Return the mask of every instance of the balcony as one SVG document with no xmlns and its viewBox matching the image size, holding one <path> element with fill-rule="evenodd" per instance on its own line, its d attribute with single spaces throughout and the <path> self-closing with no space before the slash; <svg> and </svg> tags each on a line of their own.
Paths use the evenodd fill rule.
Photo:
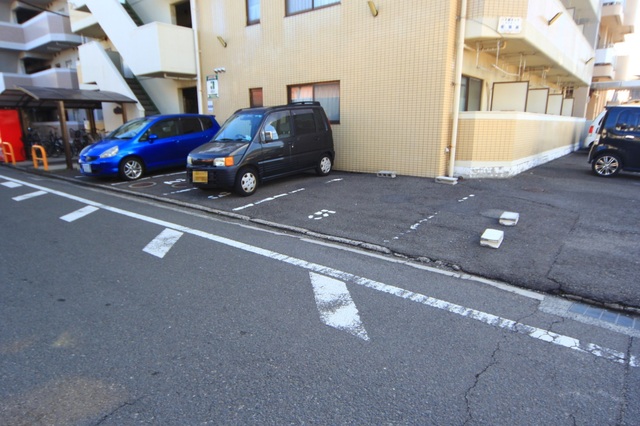
<svg viewBox="0 0 640 426">
<path fill-rule="evenodd" d="M 118 2 L 107 2 L 103 0 L 77 0 L 74 4 L 76 8 L 71 11 L 71 26 L 74 31 L 89 37 L 98 38 L 107 37 L 124 60 L 127 65 L 136 76 L 176 78 L 195 78 L 197 74 L 195 55 L 195 39 L 193 29 L 161 22 L 155 22 L 140 26 L 136 24 L 123 6 Z"/>
<path fill-rule="evenodd" d="M 582 4 L 580 8 L 566 9 L 559 0 L 470 0 L 466 25 L 465 44 L 469 48 L 496 56 L 496 66 L 505 69 L 509 67 L 517 69 L 525 63 L 528 72 L 538 72 L 549 80 L 561 84 L 581 86 L 588 86 L 591 81 L 591 69 L 585 65 L 594 57 L 594 49 L 583 33 L 586 26 L 591 27 L 597 25 L 597 11 L 593 10 L 594 4 L 585 0 L 574 2 Z"/>
<path fill-rule="evenodd" d="M 623 42 L 626 35 L 634 32 L 636 9 L 636 5 L 635 1 L 626 0 L 606 0 L 603 2 L 601 22 L 601 34 L 605 34 L 608 42 L 613 43 Z"/>
<path fill-rule="evenodd" d="M 78 88 L 78 83 L 77 74 L 75 70 L 63 68 L 53 68 L 29 75 L 13 73 L 0 73 L 0 93 L 7 89 L 11 89 L 15 86 L 30 86 L 49 87 L 68 88 L 73 89 Z"/>
<path fill-rule="evenodd" d="M 4 22 L 0 23 L 0 48 L 11 50 L 52 54 L 67 49 L 78 46 L 82 43 L 82 37 L 72 33 L 70 23 L 68 18 L 48 12 L 44 12 L 22 24 L 12 24 Z"/>
<path fill-rule="evenodd" d="M 608 27 L 620 26 L 624 21 L 624 1 L 620 0 L 616 1 L 612 1 L 608 0 L 608 1 L 603 2 L 601 20 L 601 25 Z"/>
</svg>

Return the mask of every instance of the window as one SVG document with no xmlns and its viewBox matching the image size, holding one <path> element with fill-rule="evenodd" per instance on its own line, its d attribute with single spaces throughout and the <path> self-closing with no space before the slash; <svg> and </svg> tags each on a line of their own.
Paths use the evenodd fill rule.
<svg viewBox="0 0 640 426">
<path fill-rule="evenodd" d="M 460 111 L 480 111 L 482 87 L 482 80 L 462 75 L 460 97 Z"/>
<path fill-rule="evenodd" d="M 291 133 L 290 116 L 289 111 L 279 111 L 271 114 L 266 118 L 264 129 L 265 135 L 268 135 L 265 140 L 275 140 L 290 137 Z"/>
<path fill-rule="evenodd" d="M 339 4 L 341 0 L 286 0 L 286 15 L 291 15 L 312 10 L 335 4 Z"/>
<path fill-rule="evenodd" d="M 181 118 L 182 130 L 182 134 L 188 134 L 200 132 L 202 131 L 202 126 L 200 120 L 196 117 L 191 117 L 187 118 Z"/>
<path fill-rule="evenodd" d="M 289 98 L 290 102 L 303 101 L 318 101 L 324 109 L 331 123 L 340 123 L 340 87 L 339 82 L 328 82 L 294 86 L 289 86 Z"/>
<path fill-rule="evenodd" d="M 260 0 L 246 0 L 247 10 L 247 25 L 250 25 L 260 23 Z"/>
<path fill-rule="evenodd" d="M 164 138 L 176 136 L 178 135 L 178 119 L 167 119 L 169 120 L 164 120 L 155 124 L 147 131 L 147 135 L 151 134 L 155 134 L 159 138 Z"/>
<path fill-rule="evenodd" d="M 292 111 L 293 115 L 294 128 L 297 135 L 309 134 L 313 134 L 317 132 L 316 127 L 316 121 L 314 115 L 313 109 L 305 109 L 303 110 L 296 110 Z"/>
<path fill-rule="evenodd" d="M 618 131 L 627 132 L 639 132 L 638 126 L 640 123 L 640 111 L 632 110 L 626 110 L 619 114 L 615 129 Z"/>
<path fill-rule="evenodd" d="M 262 88 L 251 88 L 253 89 L 249 89 L 250 95 L 250 107 L 262 107 L 263 105 L 263 97 Z"/>
</svg>

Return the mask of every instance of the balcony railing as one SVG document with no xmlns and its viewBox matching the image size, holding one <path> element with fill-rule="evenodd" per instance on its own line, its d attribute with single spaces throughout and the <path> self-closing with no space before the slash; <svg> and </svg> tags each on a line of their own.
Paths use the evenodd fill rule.
<svg viewBox="0 0 640 426">
<path fill-rule="evenodd" d="M 80 45 L 82 42 L 82 38 L 71 31 L 70 23 L 68 18 L 48 12 L 44 12 L 22 24 L 18 24 L 0 23 L 0 47 L 11 50 L 26 51 L 33 51 L 45 53 L 52 53 Z"/>
<path fill-rule="evenodd" d="M 591 82 L 591 69 L 584 64 L 595 55 L 592 45 L 583 34 L 584 22 L 591 20 L 596 23 L 597 11 L 590 11 L 578 20 L 575 10 L 567 10 L 560 0 L 469 0 L 465 39 L 467 46 L 493 52 L 499 47 L 500 58 L 495 52 L 497 61 L 502 61 L 506 66 L 513 65 L 517 69 L 520 62 L 525 62 L 530 69 L 544 69 L 548 78 L 568 84 L 587 85 Z M 584 1 L 586 7 L 590 7 L 590 2 Z"/>
</svg>

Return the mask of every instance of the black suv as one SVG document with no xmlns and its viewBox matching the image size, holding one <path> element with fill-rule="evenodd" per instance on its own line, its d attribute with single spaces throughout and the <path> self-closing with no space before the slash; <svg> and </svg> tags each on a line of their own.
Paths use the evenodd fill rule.
<svg viewBox="0 0 640 426">
<path fill-rule="evenodd" d="M 588 160 L 592 167 L 593 172 L 598 176 L 607 177 L 616 175 L 621 170 L 640 172 L 640 105 L 632 104 L 609 107 L 605 116 L 598 135 L 590 150 Z"/>
<path fill-rule="evenodd" d="M 296 102 L 291 104 L 273 107 L 265 107 L 241 109 L 235 112 L 224 124 L 212 140 L 192 151 L 187 157 L 187 179 L 193 185 L 200 188 L 234 188 L 239 195 L 246 196 L 253 194 L 261 182 L 311 169 L 315 169 L 319 175 L 326 175 L 331 172 L 335 155 L 331 127 L 325 112 L 318 102 Z"/>
</svg>

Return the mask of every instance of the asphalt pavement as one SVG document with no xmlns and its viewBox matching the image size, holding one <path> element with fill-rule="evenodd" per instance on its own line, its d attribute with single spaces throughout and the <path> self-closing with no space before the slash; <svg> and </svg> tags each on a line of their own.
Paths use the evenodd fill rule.
<svg viewBox="0 0 640 426">
<path fill-rule="evenodd" d="M 95 186 L 273 227 L 283 231 L 303 234 L 421 262 L 436 267 L 479 276 L 540 292 L 636 313 L 640 313 L 640 174 L 623 173 L 613 178 L 600 178 L 591 174 L 586 151 L 578 151 L 509 178 L 493 179 L 461 179 L 454 185 L 439 183 L 429 178 L 341 172 L 335 171 L 325 178 L 309 173 L 264 184 L 252 197 L 242 197 L 224 190 L 199 190 L 188 185 L 183 170 L 165 171 L 133 183 L 84 177 L 75 169 L 67 169 L 64 160 L 52 159 L 48 171 L 27 162 L 4 166 L 65 179 L 78 184 Z M 502 240 L 498 248 L 482 244 L 487 229 L 495 230 Z M 500 217 L 505 213 L 518 219 L 516 224 L 501 224 Z"/>
</svg>

